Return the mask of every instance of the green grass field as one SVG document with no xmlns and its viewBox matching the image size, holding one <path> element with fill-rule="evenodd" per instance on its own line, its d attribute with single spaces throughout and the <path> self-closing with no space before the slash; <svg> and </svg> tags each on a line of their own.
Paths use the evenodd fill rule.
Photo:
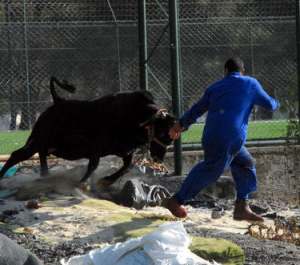
<svg viewBox="0 0 300 265">
<path fill-rule="evenodd" d="M 30 131 L 6 131 L 4 132 L 0 132 L 0 154 L 9 154 L 13 151 L 23 146 L 25 143 L 30 133 Z"/>
<path fill-rule="evenodd" d="M 276 121 L 263 121 L 249 122 L 248 133 L 248 140 L 276 139 L 286 137 L 287 133 L 287 129 L 288 121 L 286 120 L 280 120 Z M 187 131 L 182 134 L 182 139 L 184 143 L 191 143 L 200 142 L 204 126 L 204 124 L 195 124 Z"/>
<path fill-rule="evenodd" d="M 287 130 L 288 120 L 280 120 L 278 121 L 266 121 L 250 122 L 248 132 L 248 140 L 252 140 L 271 139 L 286 138 Z M 9 132 L 0 132 L 0 154 L 8 154 L 24 145 L 29 135 L 29 131 L 11 131 Z M 183 133 L 183 143 L 199 143 L 201 138 L 204 125 L 202 124 L 194 124 L 187 132 Z"/>
</svg>

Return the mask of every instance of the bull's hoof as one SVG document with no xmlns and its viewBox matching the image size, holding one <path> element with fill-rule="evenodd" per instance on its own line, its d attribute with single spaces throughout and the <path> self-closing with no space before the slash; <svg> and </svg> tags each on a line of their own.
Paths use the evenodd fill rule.
<svg viewBox="0 0 300 265">
<path fill-rule="evenodd" d="M 79 189 L 83 191 L 84 192 L 85 192 L 89 191 L 89 187 L 87 183 L 81 182 L 79 185 Z"/>
<path fill-rule="evenodd" d="M 107 188 L 111 186 L 111 185 L 115 182 L 106 178 L 101 178 L 103 179 L 98 180 L 97 185 L 99 188 Z"/>
<path fill-rule="evenodd" d="M 41 170 L 40 175 L 42 178 L 49 176 L 49 171 L 47 170 Z"/>
</svg>

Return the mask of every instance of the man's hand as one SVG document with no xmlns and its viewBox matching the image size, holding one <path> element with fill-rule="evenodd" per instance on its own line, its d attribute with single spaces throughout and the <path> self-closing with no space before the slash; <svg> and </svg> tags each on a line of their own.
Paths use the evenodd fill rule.
<svg viewBox="0 0 300 265">
<path fill-rule="evenodd" d="M 170 135 L 171 139 L 176 140 L 180 137 L 181 133 L 183 130 L 183 129 L 179 123 L 180 122 L 176 122 L 173 127 L 169 130 L 169 137 Z"/>
</svg>

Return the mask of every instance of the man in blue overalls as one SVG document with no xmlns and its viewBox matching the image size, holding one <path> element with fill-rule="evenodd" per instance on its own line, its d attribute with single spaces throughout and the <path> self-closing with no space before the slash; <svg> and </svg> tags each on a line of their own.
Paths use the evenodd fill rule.
<svg viewBox="0 0 300 265">
<path fill-rule="evenodd" d="M 171 138 L 176 139 L 180 136 L 181 132 L 188 129 L 198 118 L 208 111 L 202 140 L 202 144 L 204 152 L 204 160 L 195 165 L 188 175 L 178 192 L 171 198 L 164 201 L 163 206 L 170 210 L 172 214 L 178 217 L 183 218 L 187 216 L 187 211 L 182 205 L 187 201 L 196 196 L 201 190 L 217 180 L 226 168 L 230 167 L 235 183 L 237 194 L 233 216 L 235 220 L 263 221 L 262 217 L 252 212 L 247 202 L 249 194 L 256 190 L 256 173 L 254 160 L 244 145 L 246 140 L 248 123 L 249 116 L 254 105 L 259 105 L 271 111 L 276 110 L 279 106 L 279 102 L 268 95 L 257 80 L 251 77 L 244 75 L 244 65 L 241 59 L 237 58 L 230 58 L 225 64 L 225 77 L 221 80 L 208 87 L 204 94 L 180 119 L 169 132 Z"/>
</svg>

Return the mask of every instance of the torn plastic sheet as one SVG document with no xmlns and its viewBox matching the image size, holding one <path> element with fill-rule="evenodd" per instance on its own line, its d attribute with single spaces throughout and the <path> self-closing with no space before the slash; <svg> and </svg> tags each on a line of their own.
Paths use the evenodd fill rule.
<svg viewBox="0 0 300 265">
<path fill-rule="evenodd" d="M 4 177 L 11 177 L 15 175 L 18 169 L 17 166 L 12 166 L 12 167 L 8 169 L 4 175 Z M 0 165 L 0 170 L 2 169 L 3 165 Z"/>
<path fill-rule="evenodd" d="M 221 265 L 215 262 L 212 263 L 199 257 L 191 252 L 188 248 L 191 242 L 190 238 L 184 228 L 182 222 L 172 222 L 161 225 L 157 230 L 142 237 L 128 240 L 126 242 L 108 246 L 101 249 L 96 249 L 91 251 L 87 254 L 82 256 L 75 256 L 67 261 L 63 260 L 61 262 L 62 265 Z"/>
<path fill-rule="evenodd" d="M 17 193 L 17 189 L 11 189 L 13 190 L 7 189 L 3 189 L 5 190 L 0 190 L 0 199 L 4 199 L 14 195 Z"/>
<path fill-rule="evenodd" d="M 162 200 L 166 198 L 171 196 L 170 192 L 164 187 L 160 185 L 149 185 L 137 179 L 133 179 L 126 182 L 123 187 L 118 197 L 118 203 L 128 207 L 132 207 L 136 209 L 141 209 L 146 206 L 156 206 L 161 204 Z"/>
</svg>

